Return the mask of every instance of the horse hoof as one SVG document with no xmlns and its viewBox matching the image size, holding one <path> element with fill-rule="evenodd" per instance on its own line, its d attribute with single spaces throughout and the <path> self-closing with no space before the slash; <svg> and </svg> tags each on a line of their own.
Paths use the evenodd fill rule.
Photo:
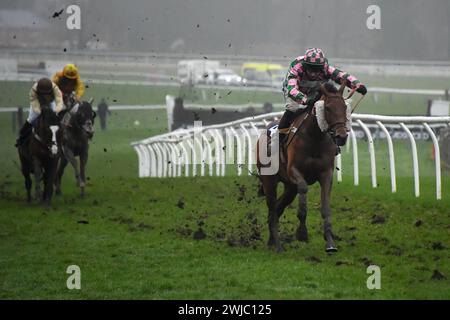
<svg viewBox="0 0 450 320">
<path fill-rule="evenodd" d="M 50 210 L 51 208 L 51 201 L 50 201 L 46 199 L 42 199 L 40 202 L 40 203 L 45 210 Z"/>
<path fill-rule="evenodd" d="M 280 246 L 276 248 L 276 253 L 281 253 L 285 251 L 285 249 L 281 246 Z"/>
<path fill-rule="evenodd" d="M 309 240 L 308 233 L 306 229 L 302 230 L 301 229 L 297 229 L 296 235 L 296 239 L 301 242 L 309 242 Z"/>
<path fill-rule="evenodd" d="M 326 252 L 329 253 L 333 253 L 338 251 L 337 247 L 335 246 L 327 246 L 326 248 Z"/>
<path fill-rule="evenodd" d="M 267 245 L 270 249 L 275 250 L 276 253 L 280 253 L 285 251 L 285 250 L 282 245 L 277 245 L 275 241 L 270 239 L 269 240 L 267 244 Z"/>
</svg>

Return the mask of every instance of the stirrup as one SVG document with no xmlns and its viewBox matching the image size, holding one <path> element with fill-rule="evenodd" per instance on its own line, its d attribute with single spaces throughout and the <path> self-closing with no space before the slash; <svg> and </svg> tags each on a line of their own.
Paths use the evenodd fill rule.
<svg viewBox="0 0 450 320">
<path fill-rule="evenodd" d="M 290 126 L 289 126 L 285 128 L 278 128 L 278 132 L 285 135 L 288 135 L 290 131 Z"/>
</svg>

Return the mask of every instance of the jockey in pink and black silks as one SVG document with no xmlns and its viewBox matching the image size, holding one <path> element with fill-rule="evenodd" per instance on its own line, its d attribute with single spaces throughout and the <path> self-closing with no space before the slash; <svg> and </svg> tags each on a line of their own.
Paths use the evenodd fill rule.
<svg viewBox="0 0 450 320">
<path fill-rule="evenodd" d="M 340 85 L 342 80 L 345 80 L 347 87 L 354 89 L 364 96 L 367 92 L 366 87 L 354 76 L 341 70 L 329 65 L 322 50 L 318 48 L 308 48 L 303 56 L 299 56 L 291 62 L 283 86 L 283 90 L 285 101 L 285 106 L 286 110 L 279 123 L 279 129 L 288 128 L 298 112 L 304 111 L 307 107 L 313 106 L 316 101 L 320 99 L 320 94 L 316 89 L 317 82 L 325 82 L 331 79 Z"/>
</svg>

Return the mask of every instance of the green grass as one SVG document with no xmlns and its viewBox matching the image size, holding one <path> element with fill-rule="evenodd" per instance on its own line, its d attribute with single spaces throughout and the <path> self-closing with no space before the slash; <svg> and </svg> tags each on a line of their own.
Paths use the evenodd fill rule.
<svg viewBox="0 0 450 320">
<path fill-rule="evenodd" d="M 96 133 L 89 152 L 87 196 L 79 199 L 71 167 L 67 169 L 63 183 L 63 196 L 54 198 L 52 209 L 46 210 L 37 203 L 26 204 L 22 177 L 18 169 L 18 157 L 13 144 L 15 137 L 10 128 L 10 115 L 0 113 L 0 299 L 311 299 L 450 299 L 449 231 L 450 223 L 449 173 L 443 172 L 443 199 L 437 202 L 434 197 L 434 171 L 428 143 L 419 143 L 421 174 L 421 198 L 414 198 L 408 143 L 396 142 L 398 193 L 391 194 L 384 141 L 376 142 L 379 187 L 373 190 L 370 186 L 368 152 L 363 142 L 359 143 L 361 176 L 360 187 L 353 187 L 351 154 L 343 150 L 344 168 L 344 182 L 333 185 L 332 220 L 335 233 L 342 239 L 337 242 L 340 251 L 333 255 L 325 254 L 322 236 L 318 186 L 310 187 L 308 224 L 311 241 L 307 245 L 292 239 L 297 222 L 294 202 L 282 218 L 280 228 L 286 252 L 277 255 L 265 246 L 268 237 L 265 201 L 256 197 L 257 179 L 248 176 L 168 178 L 164 179 L 138 179 L 137 155 L 128 142 L 166 131 L 166 120 L 164 111 L 120 112 L 110 118 L 110 130 Z M 367 290 L 366 265 L 371 263 L 381 266 L 381 290 Z M 81 290 L 68 290 L 66 268 L 73 263 L 81 268 Z M 372 224 L 373 215 L 384 216 L 386 223 Z M 431 279 L 435 269 L 447 277 L 440 280 Z M 201 228 L 206 235 L 205 239 L 195 240 L 194 235 Z M 140 127 L 133 124 L 135 119 L 140 119 Z"/>
<path fill-rule="evenodd" d="M 110 105 L 165 104 L 165 96 L 168 94 L 176 96 L 181 95 L 187 97 L 186 101 L 202 104 L 238 104 L 257 103 L 261 104 L 267 101 L 277 103 L 282 103 L 282 98 L 281 93 L 259 92 L 249 92 L 218 89 L 195 89 L 191 91 L 186 90 L 179 87 L 167 86 L 122 85 L 92 84 L 88 84 L 84 97 L 86 100 L 93 97 L 97 103 L 101 98 L 105 98 Z M 32 85 L 31 82 L 0 81 L 0 107 L 28 106 L 28 93 Z M 204 94 L 205 100 L 203 98 Z"/>
<path fill-rule="evenodd" d="M 169 94 L 177 96 L 181 95 L 186 97 L 186 102 L 193 102 L 206 105 L 225 104 L 251 104 L 257 109 L 261 107 L 264 102 L 268 102 L 280 104 L 284 102 L 281 91 L 277 92 L 258 92 L 216 89 L 200 89 L 196 88 L 192 91 L 177 87 L 130 85 L 118 85 L 96 84 L 89 83 L 86 89 L 85 99 L 94 97 L 97 102 L 102 98 L 106 98 L 111 105 L 160 104 L 165 104 L 165 96 Z M 375 95 L 370 92 L 355 112 L 388 115 L 425 115 L 427 111 L 428 99 L 436 99 L 436 96 L 427 96 L 396 94 L 381 94 Z M 438 80 L 425 77 L 384 77 L 361 74 L 361 80 L 369 86 L 377 86 L 398 88 L 423 89 L 443 89 L 450 88 L 450 79 L 444 78 Z M 0 107 L 23 106 L 28 106 L 28 93 L 32 82 L 8 82 L 2 81 L 0 85 Z"/>
</svg>

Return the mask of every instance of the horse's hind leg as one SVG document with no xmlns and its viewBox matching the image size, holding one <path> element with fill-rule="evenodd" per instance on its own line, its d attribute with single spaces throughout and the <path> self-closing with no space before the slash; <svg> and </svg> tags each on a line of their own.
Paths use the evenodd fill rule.
<svg viewBox="0 0 450 320">
<path fill-rule="evenodd" d="M 61 193 L 61 184 L 62 178 L 64 171 L 65 167 L 67 166 L 68 162 L 64 155 L 63 155 L 60 160 L 58 167 L 58 168 L 55 179 L 55 193 L 56 195 L 60 195 Z"/>
<path fill-rule="evenodd" d="M 321 188 L 321 214 L 324 221 L 324 238 L 326 242 L 326 252 L 336 252 L 337 248 L 334 242 L 331 221 L 331 217 L 330 200 L 332 184 L 332 176 L 333 172 L 331 171 L 323 175 L 319 181 Z"/>
</svg>

